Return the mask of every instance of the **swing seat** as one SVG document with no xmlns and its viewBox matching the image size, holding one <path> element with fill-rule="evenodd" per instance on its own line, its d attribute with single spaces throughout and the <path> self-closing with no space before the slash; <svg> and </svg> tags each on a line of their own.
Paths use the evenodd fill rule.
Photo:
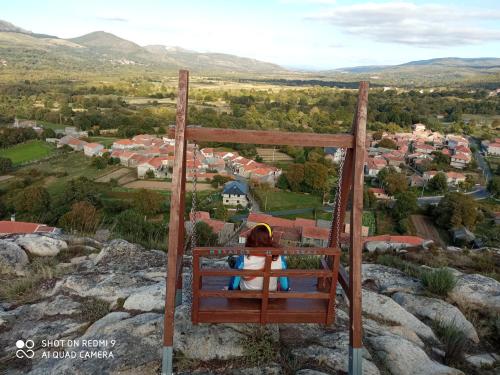
<svg viewBox="0 0 500 375">
<path fill-rule="evenodd" d="M 254 248 L 234 247 L 230 248 L 198 247 L 193 250 L 193 282 L 192 323 L 309 323 L 330 324 L 334 321 L 336 289 L 340 259 L 340 250 L 335 248 L 295 247 L 272 248 Z M 251 255 L 266 256 L 264 270 L 243 270 L 224 268 L 208 268 L 201 265 L 200 258 L 223 257 L 242 254 Z M 320 269 L 293 269 L 279 270 L 271 269 L 272 255 L 319 256 L 327 256 L 332 258 L 331 267 L 323 263 Z M 244 276 L 263 277 L 263 290 L 257 291 L 226 290 L 231 276 Z M 269 291 L 269 285 L 270 277 L 288 276 L 291 291 Z"/>
</svg>

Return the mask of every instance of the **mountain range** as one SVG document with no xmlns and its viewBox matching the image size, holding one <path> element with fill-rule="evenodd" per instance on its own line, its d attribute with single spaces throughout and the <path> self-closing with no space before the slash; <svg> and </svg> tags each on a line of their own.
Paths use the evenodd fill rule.
<svg viewBox="0 0 500 375">
<path fill-rule="evenodd" d="M 33 79 L 38 77 L 53 78 L 63 76 L 69 79 L 80 79 L 84 76 L 98 75 L 103 77 L 122 76 L 126 73 L 136 75 L 161 75 L 174 73 L 180 68 L 187 68 L 196 74 L 205 75 L 217 75 L 262 78 L 313 79 L 347 81 L 366 79 L 382 84 L 403 84 L 421 86 L 450 83 L 471 82 L 487 82 L 500 83 L 500 58 L 443 58 L 410 62 L 398 65 L 348 67 L 318 72 L 297 71 L 271 63 L 223 53 L 204 53 L 171 46 L 157 45 L 142 46 L 104 31 L 97 31 L 76 38 L 66 39 L 44 34 L 32 33 L 8 22 L 0 20 L 0 76 L 7 78 L 20 76 Z"/>
</svg>

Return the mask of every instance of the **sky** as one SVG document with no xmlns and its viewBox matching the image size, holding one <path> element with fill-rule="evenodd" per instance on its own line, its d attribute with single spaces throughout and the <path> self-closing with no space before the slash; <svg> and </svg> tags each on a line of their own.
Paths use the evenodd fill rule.
<svg viewBox="0 0 500 375">
<path fill-rule="evenodd" d="M 463 1 L 376 1 L 314 0 L 125 0 L 116 1 L 112 0 L 0 0 L 0 18 L 30 31 L 70 38 L 101 29 L 141 45 L 159 44 L 206 52 L 228 53 L 275 63 L 288 67 L 308 69 L 331 69 L 350 66 L 399 64 L 410 61 L 442 57 L 500 57 L 500 0 Z"/>
</svg>

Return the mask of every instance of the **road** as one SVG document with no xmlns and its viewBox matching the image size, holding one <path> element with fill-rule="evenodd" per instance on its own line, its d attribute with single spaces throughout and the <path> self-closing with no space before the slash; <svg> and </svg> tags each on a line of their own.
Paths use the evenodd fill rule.
<svg viewBox="0 0 500 375">
<path fill-rule="evenodd" d="M 417 199 L 417 202 L 419 206 L 432 205 L 437 205 L 443 197 L 443 195 L 438 195 L 440 196 L 435 196 L 421 197 Z M 471 195 L 473 199 L 478 200 L 489 198 L 490 194 L 486 188 L 487 187 L 481 186 L 475 190 L 471 192 L 465 193 L 467 195 Z"/>
<path fill-rule="evenodd" d="M 481 146 L 477 139 L 472 137 L 468 137 L 469 140 L 471 144 L 473 144 L 476 149 L 476 151 L 474 155 L 479 167 L 482 171 L 487 183 L 492 179 L 493 175 L 490 168 L 488 163 L 486 161 L 483 154 L 480 152 L 481 148 Z"/>
</svg>

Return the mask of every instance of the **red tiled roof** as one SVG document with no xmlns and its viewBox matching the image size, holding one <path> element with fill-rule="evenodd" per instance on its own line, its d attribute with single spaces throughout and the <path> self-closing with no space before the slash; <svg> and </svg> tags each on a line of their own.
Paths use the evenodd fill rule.
<svg viewBox="0 0 500 375">
<path fill-rule="evenodd" d="M 319 239 L 323 240 L 327 240 L 329 237 L 330 230 L 328 228 L 312 227 L 304 227 L 302 231 L 302 236 L 305 238 Z"/>
<path fill-rule="evenodd" d="M 133 142 L 131 140 L 127 139 L 122 139 L 118 140 L 112 143 L 115 143 L 113 144 L 126 145 L 133 145 Z"/>
<path fill-rule="evenodd" d="M 85 146 L 85 147 L 94 149 L 101 146 L 102 148 L 103 146 L 101 144 L 97 143 L 87 143 Z"/>
<path fill-rule="evenodd" d="M 316 224 L 315 220 L 309 219 L 300 218 L 296 218 L 294 224 L 295 227 L 303 227 L 301 228 L 308 227 L 315 227 L 316 225 Z"/>
<path fill-rule="evenodd" d="M 25 222 L 0 221 L 0 234 L 23 233 L 47 233 L 54 232 L 57 228 L 47 226 L 44 224 Z"/>
<path fill-rule="evenodd" d="M 265 223 L 271 226 L 272 227 L 277 226 L 288 227 L 292 227 L 294 226 L 294 222 L 293 220 L 278 218 L 279 217 L 274 217 L 270 215 L 259 213 L 252 213 L 254 212 L 250 213 L 247 219 L 248 222 L 259 223 Z"/>
<path fill-rule="evenodd" d="M 464 174 L 452 171 L 448 172 L 446 174 L 448 178 L 457 179 L 465 179 L 465 175 Z"/>
<path fill-rule="evenodd" d="M 406 243 L 411 245 L 418 246 L 422 244 L 425 240 L 423 238 L 416 236 L 402 236 L 384 235 L 380 235 L 378 236 L 373 236 L 367 237 L 363 239 L 364 242 L 379 241 L 383 242 L 402 243 Z"/>
<path fill-rule="evenodd" d="M 368 191 L 373 193 L 376 194 L 386 194 L 384 190 L 385 189 L 379 188 L 369 188 Z"/>
</svg>

